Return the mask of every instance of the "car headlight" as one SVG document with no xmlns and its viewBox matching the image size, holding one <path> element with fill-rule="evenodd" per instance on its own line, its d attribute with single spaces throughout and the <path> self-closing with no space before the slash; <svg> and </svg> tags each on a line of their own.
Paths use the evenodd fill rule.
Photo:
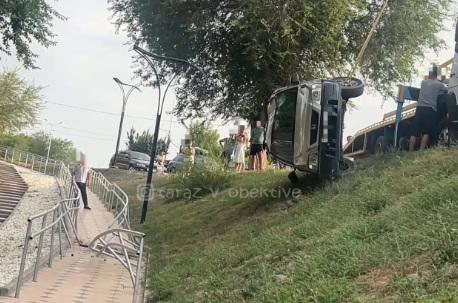
<svg viewBox="0 0 458 303">
<path fill-rule="evenodd" d="M 312 101 L 316 102 L 320 102 L 321 100 L 321 95 L 322 85 L 320 84 L 313 84 L 312 87 Z"/>
</svg>

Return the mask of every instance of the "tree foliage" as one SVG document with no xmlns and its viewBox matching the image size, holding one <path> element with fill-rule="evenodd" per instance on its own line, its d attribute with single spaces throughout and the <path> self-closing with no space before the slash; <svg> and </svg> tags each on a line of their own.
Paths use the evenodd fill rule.
<svg viewBox="0 0 458 303">
<path fill-rule="evenodd" d="M 219 144 L 219 135 L 217 130 L 213 129 L 209 122 L 201 122 L 193 121 L 189 128 L 189 132 L 194 146 L 202 148 L 208 151 L 210 156 L 219 156 L 221 153 L 221 148 Z"/>
<path fill-rule="evenodd" d="M 140 134 L 132 127 L 130 131 L 127 133 L 128 139 L 126 143 L 128 150 L 135 151 L 147 154 L 151 153 L 154 135 L 148 130 L 144 131 Z M 156 153 L 165 152 L 167 155 L 171 142 L 170 136 L 166 136 L 166 137 L 158 139 L 158 143 Z"/>
<path fill-rule="evenodd" d="M 67 19 L 55 10 L 44 0 L 4 0 L 0 2 L 0 35 L 2 38 L 2 42 L 0 45 L 0 51 L 9 56 L 12 56 L 12 46 L 15 47 L 17 59 L 24 64 L 24 68 L 36 68 L 35 63 L 37 56 L 30 48 L 30 44 L 34 41 L 46 48 L 56 44 L 52 39 L 56 36 L 51 32 L 52 22 L 55 18 L 62 20 Z"/>
<path fill-rule="evenodd" d="M 31 83 L 26 82 L 24 79 L 19 77 L 17 70 L 5 70 L 0 75 L 0 135 L 17 132 L 34 125 L 37 121 L 37 117 L 40 111 L 42 98 L 41 92 L 42 88 Z"/>
<path fill-rule="evenodd" d="M 46 157 L 48 152 L 50 134 L 41 131 L 30 135 L 20 134 L 16 135 L 4 136 L 0 139 L 0 144 L 14 148 L 19 150 L 28 152 Z M 72 141 L 53 137 L 51 143 L 50 158 L 57 160 L 61 160 L 66 163 L 71 163 L 75 161 L 76 153 L 77 151 Z"/>
<path fill-rule="evenodd" d="M 153 53 L 185 59 L 203 67 L 210 76 L 205 78 L 200 72 L 192 69 L 183 71 L 183 67 L 170 62 L 159 63 L 163 75 L 169 75 L 173 72 L 181 73 L 180 86 L 177 90 L 178 101 L 174 113 L 187 118 L 208 116 L 209 110 L 214 116 L 252 118 L 258 113 L 275 88 L 286 85 L 291 73 L 297 72 L 302 79 L 307 79 L 336 76 L 347 76 L 383 4 L 383 0 L 249 0 L 221 0 L 168 1 L 158 0 L 109 0 L 117 27 L 126 30 L 132 43 L 138 41 L 145 44 Z M 368 85 L 382 93 L 385 97 L 390 96 L 396 84 L 409 82 L 415 73 L 415 65 L 427 50 L 437 51 L 444 45 L 437 33 L 444 29 L 443 22 L 451 12 L 451 0 L 389 0 L 388 8 L 369 45 L 358 70 Z M 139 66 L 138 74 L 145 79 L 151 74 L 143 66 Z"/>
</svg>

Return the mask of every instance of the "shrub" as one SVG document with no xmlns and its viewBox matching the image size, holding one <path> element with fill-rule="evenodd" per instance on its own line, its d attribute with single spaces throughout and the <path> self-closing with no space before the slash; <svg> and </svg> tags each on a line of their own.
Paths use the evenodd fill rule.
<svg viewBox="0 0 458 303">
<path fill-rule="evenodd" d="M 215 194 L 223 189 L 228 188 L 230 184 L 232 173 L 227 170 L 222 160 L 208 159 L 203 163 L 192 165 L 185 163 L 182 170 L 170 176 L 170 185 L 167 189 L 168 194 L 163 197 L 167 200 L 176 200 L 182 198 L 196 200 L 208 194 Z"/>
</svg>

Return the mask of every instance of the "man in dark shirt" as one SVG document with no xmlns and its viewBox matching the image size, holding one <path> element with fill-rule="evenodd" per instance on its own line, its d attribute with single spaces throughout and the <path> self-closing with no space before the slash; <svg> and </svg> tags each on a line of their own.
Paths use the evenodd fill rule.
<svg viewBox="0 0 458 303">
<path fill-rule="evenodd" d="M 411 136 L 409 144 L 409 150 L 412 151 L 415 149 L 417 137 L 422 136 L 421 145 L 421 150 L 425 149 L 427 145 L 437 117 L 437 100 L 440 94 L 447 93 L 447 89 L 444 84 L 437 80 L 438 73 L 435 65 L 429 75 L 429 79 L 423 80 L 421 84 L 420 95 L 417 104 L 415 115 L 412 122 L 411 129 Z"/>
<path fill-rule="evenodd" d="M 252 129 L 250 143 L 251 141 L 250 154 L 251 159 L 252 157 L 253 169 L 257 170 L 261 170 L 264 166 L 263 160 L 263 156 L 262 154 L 264 150 L 263 146 L 264 140 L 264 129 L 261 125 L 261 121 L 257 121 L 256 124 L 256 128 Z"/>
</svg>

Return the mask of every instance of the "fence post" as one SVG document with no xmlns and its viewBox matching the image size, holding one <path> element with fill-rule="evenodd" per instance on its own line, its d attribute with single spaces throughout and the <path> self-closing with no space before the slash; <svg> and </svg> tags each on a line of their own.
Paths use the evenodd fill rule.
<svg viewBox="0 0 458 303">
<path fill-rule="evenodd" d="M 37 171 L 41 172 L 42 162 L 42 158 L 40 159 L 40 163 L 39 170 Z"/>
<path fill-rule="evenodd" d="M 33 277 L 33 281 L 36 282 L 37 280 L 38 270 L 39 266 L 39 262 L 41 254 L 41 252 L 43 244 L 43 240 L 44 234 L 46 232 L 42 232 L 40 235 L 38 248 L 34 271 Z M 47 213 L 43 217 L 41 230 L 42 228 L 43 230 L 46 226 Z"/>
<path fill-rule="evenodd" d="M 5 150 L 4 160 L 7 162 L 7 159 L 8 149 Z"/>
<path fill-rule="evenodd" d="M 22 153 L 20 153 L 19 156 L 18 165 L 22 166 L 21 165 L 21 163 Z"/>
<path fill-rule="evenodd" d="M 31 170 L 33 170 L 34 166 L 34 162 L 35 158 L 32 154 L 32 165 Z"/>
<path fill-rule="evenodd" d="M 22 282 L 27 255 L 30 237 L 31 230 L 32 226 L 32 222 L 29 217 L 26 235 L 24 244 L 23 253 L 21 258 L 21 262 L 19 272 L 16 289 L 15 298 L 19 298 Z"/>
<path fill-rule="evenodd" d="M 28 152 L 26 155 L 26 159 L 25 166 L 27 169 L 28 161 L 28 154 L 29 156 Z"/>
<path fill-rule="evenodd" d="M 14 160 L 14 148 L 12 151 L 11 163 L 13 164 Z"/>
<path fill-rule="evenodd" d="M 52 267 L 53 254 L 54 248 L 54 238 L 55 230 L 55 226 L 54 224 L 51 228 L 51 234 L 50 249 L 49 262 L 49 267 Z M 53 221 L 51 222 L 55 222 L 56 218 L 56 210 L 54 210 L 53 215 Z"/>
</svg>

